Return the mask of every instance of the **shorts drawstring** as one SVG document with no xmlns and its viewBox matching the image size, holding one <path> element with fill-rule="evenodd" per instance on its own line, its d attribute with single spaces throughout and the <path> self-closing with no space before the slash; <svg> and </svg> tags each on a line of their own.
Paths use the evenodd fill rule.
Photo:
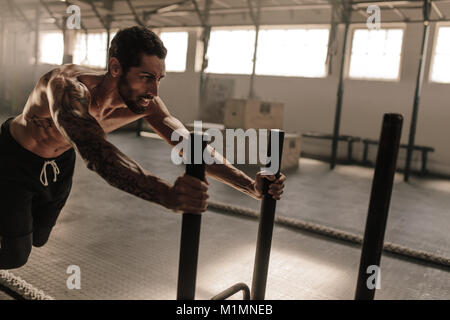
<svg viewBox="0 0 450 320">
<path fill-rule="evenodd" d="M 48 186 L 48 182 L 47 177 L 46 168 L 49 164 L 53 167 L 54 177 L 53 182 L 56 182 L 57 180 L 57 176 L 60 172 L 60 171 L 54 159 L 51 161 L 45 161 L 45 162 L 42 169 L 40 177 L 40 180 L 43 186 Z"/>
</svg>

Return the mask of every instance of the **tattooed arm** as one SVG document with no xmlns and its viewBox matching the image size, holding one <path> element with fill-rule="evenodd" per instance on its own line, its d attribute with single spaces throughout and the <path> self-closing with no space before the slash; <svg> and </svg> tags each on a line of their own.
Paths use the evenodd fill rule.
<svg viewBox="0 0 450 320">
<path fill-rule="evenodd" d="M 215 152 L 211 146 L 207 146 L 212 158 L 217 159 L 214 163 L 206 166 L 206 174 L 211 177 L 236 189 L 256 199 L 261 199 L 262 195 L 262 189 L 259 187 L 260 183 L 256 186 L 257 179 L 262 181 L 258 173 L 256 180 L 254 180 L 247 175 L 242 171 L 233 166 L 229 161 L 218 152 Z M 159 97 L 155 97 L 152 110 L 148 115 L 144 118 L 157 133 L 167 142 L 174 147 L 179 141 L 171 141 L 172 132 L 176 130 L 183 135 L 188 133 L 188 131 L 180 121 L 171 115 L 164 103 Z"/>
<path fill-rule="evenodd" d="M 173 207 L 170 203 L 171 188 L 168 183 L 152 175 L 106 140 L 104 131 L 96 120 L 89 114 L 90 94 L 84 85 L 76 81 L 59 77 L 50 80 L 48 91 L 50 110 L 53 120 L 57 128 L 78 152 L 85 162 L 88 168 L 96 172 L 111 185 L 124 191 L 149 201 L 154 202 L 169 208 Z"/>
</svg>

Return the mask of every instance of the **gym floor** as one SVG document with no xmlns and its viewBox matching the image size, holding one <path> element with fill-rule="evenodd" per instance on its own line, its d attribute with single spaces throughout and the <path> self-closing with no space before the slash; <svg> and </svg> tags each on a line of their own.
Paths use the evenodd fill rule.
<svg viewBox="0 0 450 320">
<path fill-rule="evenodd" d="M 47 245 L 41 248 L 33 248 L 28 265 L 10 271 L 56 299 L 176 299 L 176 293 L 181 223 L 181 216 L 155 205 L 115 189 L 85 167 L 83 161 L 78 157 L 72 192 Z M 353 299 L 355 291 L 360 255 L 360 246 L 275 225 L 266 294 L 266 299 Z M 332 172 L 324 162 L 301 158 L 299 170 L 285 173 L 288 177 L 284 197 L 277 205 L 277 215 L 300 219 L 363 235 L 368 207 L 373 173 L 373 169 L 351 166 L 339 166 Z M 239 281 L 251 285 L 257 230 L 257 220 L 226 214 L 210 209 L 203 215 L 198 267 L 196 299 L 208 299 Z M 413 178 L 407 185 L 400 176 L 396 176 L 385 239 L 390 242 L 449 257 L 450 221 L 448 217 L 450 182 L 437 180 Z M 376 293 L 375 299 L 450 299 L 450 269 L 391 254 L 383 254 L 381 265 L 381 288 Z M 127 155 L 158 176 L 171 182 L 184 172 L 184 167 L 174 165 L 169 161 L 170 147 L 161 140 L 136 137 L 134 132 L 120 131 L 109 135 L 108 139 Z M 211 200 L 259 210 L 258 202 L 210 178 L 211 185 L 209 193 Z M 81 273 L 81 289 L 68 289 L 66 282 L 69 276 L 66 272 L 70 265 L 79 266 Z M 8 299 L 7 295 L 0 293 L 0 299 Z M 240 299 L 242 295 L 236 294 L 232 299 Z"/>
</svg>

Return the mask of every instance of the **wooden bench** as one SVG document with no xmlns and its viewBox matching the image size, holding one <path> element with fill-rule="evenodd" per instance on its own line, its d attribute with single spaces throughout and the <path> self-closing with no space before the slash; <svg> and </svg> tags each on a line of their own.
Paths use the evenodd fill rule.
<svg viewBox="0 0 450 320">
<path fill-rule="evenodd" d="M 349 163 L 353 163 L 353 143 L 362 141 L 361 140 L 361 138 L 347 135 L 339 135 L 338 137 L 338 141 L 348 142 L 347 154 L 347 158 Z M 307 138 L 319 139 L 328 140 L 333 140 L 333 136 L 332 134 L 313 132 L 302 133 L 302 137 Z"/>
<path fill-rule="evenodd" d="M 428 152 L 434 152 L 435 150 L 433 147 L 414 145 L 413 147 L 413 151 L 421 151 L 422 153 L 422 166 L 421 171 L 423 174 L 427 172 L 426 165 L 427 167 L 427 160 Z M 362 158 L 363 163 L 368 163 L 368 153 L 369 145 L 378 145 L 380 141 L 369 139 L 363 139 L 362 142 L 364 144 L 363 155 L 363 160 Z M 408 145 L 406 144 L 402 144 L 401 143 L 400 148 L 404 149 L 408 149 Z"/>
</svg>

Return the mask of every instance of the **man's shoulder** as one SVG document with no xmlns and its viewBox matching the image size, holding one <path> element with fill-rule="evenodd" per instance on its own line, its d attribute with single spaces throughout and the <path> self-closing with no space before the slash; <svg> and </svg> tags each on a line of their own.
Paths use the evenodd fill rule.
<svg viewBox="0 0 450 320">
<path fill-rule="evenodd" d="M 72 65 L 65 65 L 58 68 L 52 70 L 43 76 L 43 82 L 51 89 L 52 93 L 56 94 L 60 91 L 65 91 L 70 90 L 70 92 L 86 95 L 89 94 L 89 89 L 79 78 L 80 72 L 74 72 Z"/>
<path fill-rule="evenodd" d="M 43 75 L 40 80 L 47 83 L 53 79 L 58 79 L 58 81 L 67 80 L 67 83 L 70 84 L 74 82 L 79 82 L 83 84 L 87 87 L 89 87 L 91 83 L 96 86 L 95 80 L 101 78 L 104 73 L 100 71 L 91 69 L 81 66 L 74 64 L 65 64 L 51 70 Z M 89 79 L 89 81 L 84 81 L 85 79 Z"/>
<path fill-rule="evenodd" d="M 46 91 L 50 109 L 56 111 L 77 109 L 81 112 L 84 112 L 88 110 L 91 102 L 91 95 L 87 86 L 76 77 L 78 76 L 64 70 L 65 65 L 61 68 L 53 69 L 46 85 Z"/>
<path fill-rule="evenodd" d="M 56 77 L 61 78 L 69 78 L 73 77 L 74 70 L 76 70 L 76 65 L 72 65 L 72 64 L 69 65 L 65 64 L 67 65 L 62 65 L 52 69 L 47 72 L 40 78 L 39 82 L 42 82 L 47 83 L 52 79 Z"/>
</svg>

